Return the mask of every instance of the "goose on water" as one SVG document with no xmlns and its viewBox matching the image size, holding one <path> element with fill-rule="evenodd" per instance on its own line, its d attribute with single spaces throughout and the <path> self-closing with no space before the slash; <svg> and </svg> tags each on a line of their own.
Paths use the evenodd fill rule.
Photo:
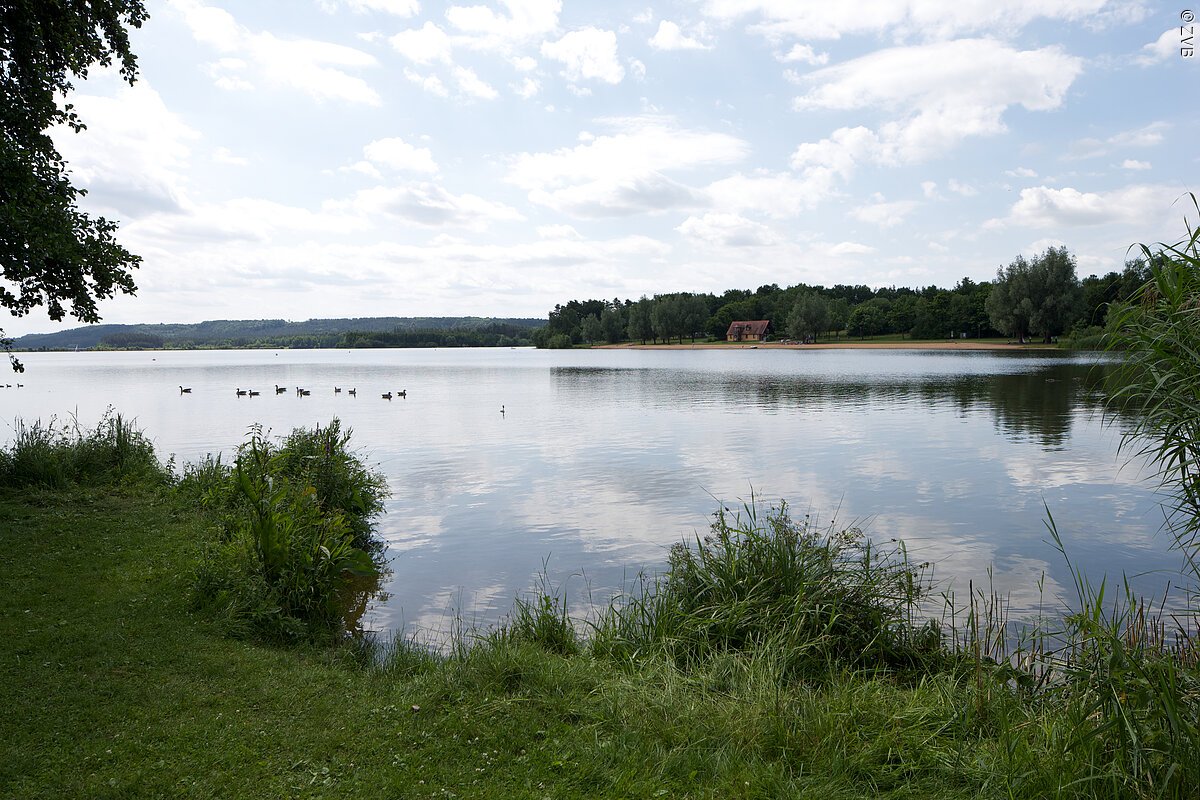
<svg viewBox="0 0 1200 800">
<path fill-rule="evenodd" d="M 236 395 L 240 397 L 241 396 L 245 396 L 248 394 L 248 390 L 241 390 L 240 388 L 236 388 Z"/>
<path fill-rule="evenodd" d="M 356 396 L 356 388 L 352 388 L 347 391 L 348 395 Z"/>
<path fill-rule="evenodd" d="M 398 397 L 405 398 L 407 393 L 406 390 L 401 390 L 396 393 Z"/>
<path fill-rule="evenodd" d="M 385 399 L 390 401 L 393 397 L 392 392 L 387 392 L 389 393 L 384 393 L 381 395 L 382 399 Z"/>
<path fill-rule="evenodd" d="M 251 390 L 250 389 L 248 393 L 250 397 L 258 396 L 262 393 L 259 391 Z"/>
<path fill-rule="evenodd" d="M 275 385 L 275 393 L 277 394 L 281 394 L 287 391 L 287 387 L 280 387 L 279 385 Z"/>
<path fill-rule="evenodd" d="M 189 387 L 186 388 L 181 385 L 179 386 L 180 390 L 181 395 L 182 394 L 187 393 L 191 393 L 192 389 Z"/>
<path fill-rule="evenodd" d="M 338 387 L 334 387 L 334 393 L 337 394 L 342 392 L 342 389 Z"/>
</svg>

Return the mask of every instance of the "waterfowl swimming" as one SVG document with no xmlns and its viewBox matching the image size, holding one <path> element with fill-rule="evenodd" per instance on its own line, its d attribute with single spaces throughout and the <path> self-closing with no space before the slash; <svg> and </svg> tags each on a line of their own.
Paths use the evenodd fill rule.
<svg viewBox="0 0 1200 800">
<path fill-rule="evenodd" d="M 287 391 L 286 387 L 280 387 L 279 385 L 275 385 L 275 393 L 277 394 L 281 394 Z"/>
<path fill-rule="evenodd" d="M 181 385 L 179 386 L 180 390 L 181 395 L 182 394 L 187 393 L 191 393 L 192 389 L 189 387 L 186 388 Z"/>
<path fill-rule="evenodd" d="M 335 386 L 334 389 L 334 393 L 337 394 L 342 392 L 341 388 Z"/>
<path fill-rule="evenodd" d="M 506 406 L 502 405 L 500 411 L 500 412 L 503 416 L 506 412 L 505 411 L 505 407 Z"/>
<path fill-rule="evenodd" d="M 404 398 L 406 398 L 406 390 L 401 390 L 396 393 L 399 397 Z"/>
<path fill-rule="evenodd" d="M 244 396 L 248 394 L 248 390 L 241 390 L 240 388 L 236 388 L 236 395 L 240 397 L 240 396 Z"/>
<path fill-rule="evenodd" d="M 382 399 L 391 400 L 392 400 L 393 396 L 391 392 L 387 392 L 389 393 L 384 393 L 381 395 Z"/>
<path fill-rule="evenodd" d="M 260 391 L 250 390 L 248 393 L 250 397 L 257 396 L 258 396 L 262 393 Z"/>
<path fill-rule="evenodd" d="M 346 392 L 350 395 L 356 396 L 356 388 L 351 388 Z"/>
<path fill-rule="evenodd" d="M 297 388 L 299 396 L 307 396 L 311 395 L 311 391 L 309 390 Z"/>
</svg>

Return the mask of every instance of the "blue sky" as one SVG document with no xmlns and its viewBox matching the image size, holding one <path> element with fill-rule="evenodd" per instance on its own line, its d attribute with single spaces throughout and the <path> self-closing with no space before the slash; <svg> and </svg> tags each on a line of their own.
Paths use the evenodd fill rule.
<svg viewBox="0 0 1200 800">
<path fill-rule="evenodd" d="M 794 284 L 953 285 L 962 277 L 985 280 L 1015 257 L 1063 243 L 1077 256 L 1081 276 L 1120 268 L 1130 243 L 1177 240 L 1198 181 L 1197 57 L 1183 55 L 1188 6 L 1114 0 L 886 0 L 841 4 L 795 0 L 705 0 L 649 3 L 504 0 L 459 5 L 411 0 L 149 0 L 150 21 L 133 36 L 141 77 L 131 89 L 111 71 L 97 70 L 71 96 L 89 131 L 55 135 L 91 210 L 121 222 L 120 241 L 144 257 L 137 296 L 103 303 L 107 323 L 399 315 L 541 316 L 564 300 Z M 9 335 L 66 328 L 36 315 L 4 322 Z"/>
</svg>

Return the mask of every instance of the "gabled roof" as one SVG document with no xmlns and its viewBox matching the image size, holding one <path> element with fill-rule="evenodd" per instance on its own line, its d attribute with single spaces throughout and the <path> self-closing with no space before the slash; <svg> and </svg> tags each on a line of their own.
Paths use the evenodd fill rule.
<svg viewBox="0 0 1200 800">
<path fill-rule="evenodd" d="M 761 336 L 765 335 L 770 324 L 770 320 L 754 320 L 750 321 L 732 321 L 727 332 L 727 336 L 740 333 L 742 335 L 756 335 Z"/>
</svg>

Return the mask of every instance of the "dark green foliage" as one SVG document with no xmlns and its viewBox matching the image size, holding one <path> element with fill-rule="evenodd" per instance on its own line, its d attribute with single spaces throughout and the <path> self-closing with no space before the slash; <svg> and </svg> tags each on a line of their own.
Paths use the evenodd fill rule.
<svg viewBox="0 0 1200 800">
<path fill-rule="evenodd" d="M 44 425 L 39 420 L 29 425 L 18 419 L 15 428 L 15 438 L 10 448 L 0 452 L 0 486 L 62 488 L 74 485 L 93 486 L 147 482 L 165 485 L 170 479 L 170 470 L 159 462 L 151 442 L 125 418 L 109 409 L 93 429 L 85 432 L 76 421 L 69 426 L 59 425 L 55 419 Z"/>
<path fill-rule="evenodd" d="M 787 331 L 790 336 L 801 341 L 813 340 L 819 334 L 828 330 L 831 317 L 828 302 L 822 297 L 813 292 L 804 292 L 797 296 L 787 320 Z"/>
<path fill-rule="evenodd" d="M 1029 333 L 1040 335 L 1047 344 L 1055 337 L 1067 331 L 1080 316 L 1083 308 L 1083 292 L 1075 271 L 1075 260 L 1065 247 L 1050 248 L 1030 261 L 1019 255 L 1007 268 L 1001 268 L 986 302 L 986 308 L 993 326 L 1023 342 Z"/>
<path fill-rule="evenodd" d="M 356 594 L 372 589 L 353 580 L 376 576 L 379 571 L 370 554 L 378 550 L 369 522 L 382 511 L 387 483 L 347 450 L 350 432 L 342 432 L 337 418 L 324 428 L 297 429 L 279 445 L 272 444 L 256 427 L 230 468 L 211 458 L 186 471 L 179 490 L 217 514 L 222 535 L 210 545 L 196 575 L 193 597 L 197 606 L 218 608 L 225 614 L 232 632 L 282 640 L 327 639 L 344 631 L 348 609 L 356 606 Z"/>
<path fill-rule="evenodd" d="M 70 105 L 60 106 L 60 98 L 71 91 L 73 78 L 86 76 L 91 66 L 119 63 L 122 77 L 132 84 L 136 75 L 136 60 L 130 49 L 127 27 L 140 27 L 147 15 L 141 0 L 97 0 L 87 3 L 46 2 L 42 0 L 17 0 L 0 4 L 0 276 L 0 305 L 19 316 L 43 305 L 52 320 L 62 320 L 67 313 L 89 324 L 100 319 L 96 302 L 120 292 L 132 294 L 135 290 L 131 272 L 141 260 L 115 242 L 116 224 L 103 218 L 91 218 L 75 205 L 81 193 L 66 179 L 66 165 L 46 131 L 59 124 L 78 131 L 85 127 Z"/>
</svg>

